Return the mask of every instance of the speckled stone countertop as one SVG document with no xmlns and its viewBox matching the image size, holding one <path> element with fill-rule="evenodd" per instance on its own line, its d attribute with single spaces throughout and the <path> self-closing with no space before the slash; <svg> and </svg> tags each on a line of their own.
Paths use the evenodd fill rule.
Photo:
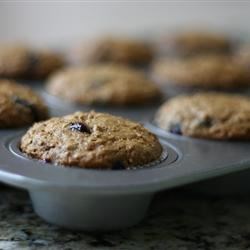
<svg viewBox="0 0 250 250">
<path fill-rule="evenodd" d="M 156 197 L 146 219 L 136 227 L 115 233 L 96 234 L 92 234 L 80 232 L 73 232 L 55 227 L 44 222 L 33 213 L 30 201 L 26 192 L 13 189 L 1 185 L 0 206 L 0 249 L 62 249 L 67 250 L 74 249 L 122 249 L 127 250 L 134 249 L 159 250 L 163 249 L 194 250 L 199 249 L 210 250 L 221 250 L 225 249 L 229 250 L 250 249 L 250 196 L 242 197 L 229 197 L 223 198 L 205 197 L 201 195 L 196 195 L 179 190 L 162 193 Z"/>
</svg>

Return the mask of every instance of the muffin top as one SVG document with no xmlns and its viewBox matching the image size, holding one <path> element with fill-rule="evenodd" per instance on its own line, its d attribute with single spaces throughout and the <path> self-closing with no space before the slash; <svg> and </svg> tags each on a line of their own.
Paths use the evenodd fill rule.
<svg viewBox="0 0 250 250">
<path fill-rule="evenodd" d="M 169 132 L 176 134 L 194 137 L 212 139 L 219 139 L 223 140 L 232 139 L 250 140 L 250 98 L 229 94 L 221 94 L 214 92 L 207 93 L 201 93 L 189 96 L 181 96 L 171 99 L 161 106 L 156 115 L 155 120 L 156 124 L 161 128 Z"/>
<path fill-rule="evenodd" d="M 58 54 L 52 52 L 48 50 L 31 50 L 33 51 L 29 51 L 29 66 L 24 75 L 24 78 L 31 79 L 43 79 L 47 77 L 52 73 L 60 68 L 64 67 L 64 61 L 62 57 Z"/>
<path fill-rule="evenodd" d="M 46 121 L 34 124 L 22 138 L 20 147 L 22 151 L 31 157 L 55 164 L 85 168 L 112 169 L 124 169 L 138 166 L 142 166 L 156 160 L 161 156 L 162 148 L 156 136 L 151 133 L 141 125 L 122 118 L 103 113 L 97 113 L 92 111 L 87 113 L 78 112 L 62 117 L 50 119 Z"/>
<path fill-rule="evenodd" d="M 104 104 L 121 105 L 146 104 L 156 100 L 161 96 L 160 92 L 156 85 L 146 78 L 142 72 L 131 69 L 125 66 L 110 64 L 103 64 L 101 65 L 95 65 L 87 67 L 73 68 L 69 68 L 55 73 L 49 80 L 47 86 L 47 91 L 51 94 L 58 96 L 70 101 L 85 104 Z"/>
<path fill-rule="evenodd" d="M 11 44 L 13 45 L 0 44 L 0 77 L 14 78 L 35 79 L 42 79 L 48 76 L 52 72 L 57 69 L 63 66 L 64 63 L 62 58 L 60 55 L 48 50 L 35 49 L 31 48 L 21 45 Z"/>
<path fill-rule="evenodd" d="M 226 89 L 244 87 L 249 86 L 249 82 L 250 76 L 249 72 L 243 66 L 236 62 L 230 57 L 226 56 L 204 55 L 199 56 L 191 57 L 183 59 L 178 58 L 172 59 L 168 58 L 164 59 L 160 59 L 154 64 L 152 74 L 156 81 L 163 84 L 168 84 L 176 86 L 189 87 L 207 88 L 216 89 Z"/>
<path fill-rule="evenodd" d="M 13 81 L 5 80 L 0 80 L 0 128 L 12 128 L 25 126 L 37 121 L 44 119 L 48 117 L 48 111 L 46 106 L 42 99 L 34 92 L 30 88 L 20 85 Z"/>
<path fill-rule="evenodd" d="M 105 37 L 95 41 L 90 41 L 83 43 L 73 51 L 73 60 L 77 63 L 101 63 L 106 62 L 119 63 L 123 64 L 136 66 L 145 65 L 149 64 L 152 60 L 153 56 L 153 51 L 148 45 L 143 42 L 138 40 L 118 38 L 112 37 Z"/>
<path fill-rule="evenodd" d="M 230 52 L 232 46 L 232 42 L 229 38 L 222 34 L 209 32 L 193 31 L 185 32 L 174 35 L 161 38 L 158 44 L 160 51 L 170 54 L 174 54 L 182 56 L 188 56 L 197 54 L 202 53 L 226 53 Z"/>
</svg>

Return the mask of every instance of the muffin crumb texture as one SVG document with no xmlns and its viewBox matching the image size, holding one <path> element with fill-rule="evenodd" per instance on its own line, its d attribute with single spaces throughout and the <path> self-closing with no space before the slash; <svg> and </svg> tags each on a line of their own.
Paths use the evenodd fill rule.
<svg viewBox="0 0 250 250">
<path fill-rule="evenodd" d="M 187 32 L 182 32 L 163 37 L 157 42 L 156 46 L 158 49 L 159 53 L 170 55 L 182 56 L 186 57 L 187 56 L 194 56 L 198 54 L 229 54 L 233 47 L 233 40 L 223 34 L 217 33 L 197 31 L 185 31 Z"/>
<path fill-rule="evenodd" d="M 48 116 L 48 111 L 47 107 L 41 98 L 33 90 L 28 87 L 19 84 L 13 81 L 5 80 L 0 80 L 0 128 L 16 128 L 32 124 L 34 122 L 46 119 Z"/>
<path fill-rule="evenodd" d="M 108 62 L 112 63 L 116 63 L 134 66 L 146 66 L 152 61 L 153 57 L 153 52 L 150 46 L 139 40 L 127 39 L 112 37 L 105 37 L 98 40 L 86 42 L 77 47 L 73 51 L 72 59 L 75 63 L 79 64 L 84 63 L 82 64 L 104 63 Z"/>
<path fill-rule="evenodd" d="M 225 94 L 221 94 L 213 92 L 209 93 L 201 93 L 190 96 L 181 96 L 171 99 L 161 106 L 155 117 L 156 124 L 161 128 L 171 133 L 193 137 L 212 139 L 217 139 L 226 140 L 231 139 L 250 140 L 250 100 L 249 98 L 236 95 Z"/>
<path fill-rule="evenodd" d="M 152 74 L 155 80 L 161 84 L 166 85 L 172 86 L 187 87 L 191 88 L 196 87 L 202 89 L 220 89 L 224 90 L 231 89 L 236 89 L 250 86 L 250 73 L 245 67 L 238 63 L 232 58 L 227 56 L 209 55 L 201 55 L 195 57 L 182 59 L 178 58 L 174 59 L 172 58 L 160 59 L 154 63 Z"/>
<path fill-rule="evenodd" d="M 162 152 L 162 148 L 156 136 L 151 133 L 141 125 L 122 118 L 103 113 L 92 112 L 87 113 L 77 112 L 73 114 L 58 118 L 53 118 L 46 121 L 34 124 L 22 138 L 20 146 L 21 151 L 31 157 L 55 164 L 67 166 L 73 166 L 83 168 L 112 169 L 120 169 L 146 165 L 160 158 Z"/>
<path fill-rule="evenodd" d="M 67 69 L 60 71 L 51 76 L 46 87 L 48 92 L 53 95 L 60 97 L 71 102 L 83 104 L 95 104 L 118 105 L 122 106 L 131 105 L 141 105 L 156 102 L 161 98 L 161 93 L 157 86 L 152 82 L 141 72 L 125 66 L 110 64 L 102 64 L 98 65 L 94 65 L 86 67 L 67 68 Z"/>
<path fill-rule="evenodd" d="M 0 44 L 0 77 L 14 78 L 32 80 L 36 79 L 40 80 L 45 78 L 54 71 L 60 69 L 64 64 L 64 60 L 62 56 L 52 51 L 44 49 L 35 49 L 24 46 L 23 45 L 13 44 L 8 45 L 4 44 Z"/>
</svg>

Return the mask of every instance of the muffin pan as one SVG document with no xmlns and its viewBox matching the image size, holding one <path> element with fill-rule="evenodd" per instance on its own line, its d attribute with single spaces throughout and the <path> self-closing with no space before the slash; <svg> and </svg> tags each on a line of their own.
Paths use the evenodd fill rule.
<svg viewBox="0 0 250 250">
<path fill-rule="evenodd" d="M 246 170 L 238 169 L 237 164 L 235 167 L 235 171 L 229 172 L 225 175 L 220 175 L 217 177 L 213 175 L 214 178 L 206 180 L 201 181 L 193 184 L 188 185 L 184 188 L 190 191 L 207 195 L 217 196 L 230 195 L 245 195 L 246 193 L 250 193 L 250 187 L 249 183 L 250 173 L 250 163 L 246 163 Z M 213 158 L 215 157 L 219 162 L 224 153 L 226 155 L 224 157 L 228 158 L 235 154 L 234 153 L 238 154 L 235 150 L 243 151 L 243 149 L 240 149 L 241 147 L 249 150 L 248 148 L 250 144 L 249 142 L 235 141 L 232 142 L 228 141 L 218 141 L 212 140 L 196 139 L 178 135 L 175 135 L 165 131 L 157 126 L 151 118 L 145 125 L 146 129 L 147 128 L 156 134 L 161 138 L 163 138 L 168 141 L 170 137 L 175 140 L 187 142 L 203 142 L 206 144 L 215 145 L 220 145 L 217 152 L 216 146 L 214 148 L 214 152 L 212 158 L 210 160 L 212 165 L 214 162 Z M 240 165 L 244 160 L 243 156 L 239 156 L 238 161 Z M 226 154 L 226 151 L 229 146 L 229 149 Z M 247 151 L 246 156 L 247 158 Z"/>
<path fill-rule="evenodd" d="M 26 129 L 0 131 L 0 180 L 5 183 L 28 190 L 36 213 L 48 222 L 67 228 L 91 231 L 102 231 L 122 229 L 138 223 L 144 216 L 155 193 L 162 190 L 246 169 L 250 167 L 250 143 L 244 142 L 224 142 L 193 139 L 169 134 L 158 128 L 151 122 L 145 122 L 150 120 L 157 107 L 132 108 L 125 108 L 114 109 L 101 107 L 96 107 L 97 111 L 102 111 L 124 116 L 139 121 L 144 121 L 146 127 L 157 134 L 164 149 L 160 160 L 142 168 L 133 168 L 129 170 L 95 170 L 63 167 L 28 158 L 19 151 L 20 137 L 25 133 Z M 35 84 L 35 89 L 39 91 L 47 102 L 50 108 L 51 116 L 61 116 L 79 110 L 90 110 L 95 108 L 70 104 L 48 94 Z"/>
</svg>

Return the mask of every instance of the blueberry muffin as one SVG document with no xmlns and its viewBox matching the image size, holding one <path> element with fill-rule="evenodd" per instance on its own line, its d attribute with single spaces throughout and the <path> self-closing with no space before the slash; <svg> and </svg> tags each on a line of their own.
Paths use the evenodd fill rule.
<svg viewBox="0 0 250 250">
<path fill-rule="evenodd" d="M 156 124 L 161 128 L 171 133 L 193 137 L 224 140 L 233 139 L 250 140 L 250 99 L 247 97 L 243 97 L 239 95 L 225 94 L 221 94 L 214 92 L 208 93 L 201 93 L 189 96 L 181 96 L 171 99 L 160 107 L 160 108 L 156 115 L 155 120 Z"/>
<path fill-rule="evenodd" d="M 51 94 L 73 102 L 84 104 L 98 104 L 121 105 L 141 105 L 150 103 L 158 100 L 161 96 L 160 92 L 156 85 L 146 78 L 142 72 L 124 66 L 112 64 L 101 64 L 87 67 L 69 68 L 55 73 L 49 80 L 47 86 L 47 91 Z"/>
<path fill-rule="evenodd" d="M 208 54 L 212 54 L 210 53 L 216 54 L 220 53 L 223 54 L 231 52 L 232 46 L 232 40 L 222 34 L 217 33 L 205 32 L 194 31 L 192 32 L 185 32 L 170 36 L 164 37 L 159 39 L 156 46 L 161 54 L 164 54 L 180 56 L 191 56 L 196 55 L 201 53 Z"/>
<path fill-rule="evenodd" d="M 20 146 L 22 152 L 33 158 L 56 164 L 67 166 L 73 166 L 81 168 L 116 169 L 125 169 L 137 166 L 142 166 L 159 159 L 162 152 L 162 148 L 156 136 L 151 133 L 141 125 L 122 118 L 103 113 L 89 112 L 90 113 L 77 112 L 63 117 L 48 119 L 50 120 L 34 124 L 22 138 Z"/>
<path fill-rule="evenodd" d="M 152 71 L 152 75 L 155 80 L 159 83 L 163 85 L 169 85 L 175 87 L 183 87 L 187 89 L 197 88 L 200 89 L 209 89 L 224 90 L 237 89 L 249 86 L 250 81 L 250 75 L 248 71 L 243 66 L 236 62 L 230 57 L 226 56 L 204 55 L 199 56 L 191 57 L 183 59 L 177 58 L 171 58 L 159 59 L 154 65 Z"/>
<path fill-rule="evenodd" d="M 42 99 L 34 92 L 30 88 L 20 85 L 13 81 L 5 80 L 0 80 L 0 128 L 15 128 L 24 126 L 32 124 L 34 122 L 42 120 L 48 118 L 48 110 Z"/>
<path fill-rule="evenodd" d="M 7 78 L 33 79 L 42 79 L 48 76 L 49 74 L 63 66 L 64 63 L 62 57 L 55 53 L 47 50 L 30 49 L 30 48 L 20 45 L 10 45 L 0 44 L 0 77 Z"/>
<path fill-rule="evenodd" d="M 117 63 L 135 66 L 144 66 L 149 64 L 152 60 L 153 56 L 153 52 L 151 48 L 145 43 L 138 40 L 127 39 L 111 37 L 110 38 L 106 37 L 108 38 L 103 38 L 92 42 L 90 41 L 84 43 L 73 50 L 72 60 L 77 63 L 81 63 L 88 64 L 109 62 L 113 63 Z"/>
</svg>

